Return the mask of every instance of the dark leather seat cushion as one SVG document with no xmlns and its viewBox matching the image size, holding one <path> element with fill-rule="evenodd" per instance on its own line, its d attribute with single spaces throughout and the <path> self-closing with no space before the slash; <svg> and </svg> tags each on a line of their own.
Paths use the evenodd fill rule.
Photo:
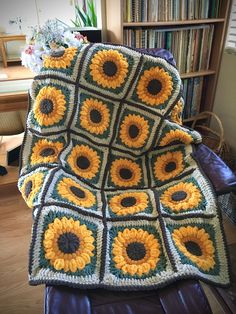
<svg viewBox="0 0 236 314">
<path fill-rule="evenodd" d="M 212 312 L 204 292 L 200 284 L 194 280 L 183 280 L 162 289 L 140 292 L 125 292 L 107 291 L 102 289 L 90 290 L 84 290 L 76 289 L 60 286 L 47 286 L 45 293 L 45 314 L 117 314 L 163 314 L 161 313 L 176 314 L 180 313 L 183 314 L 207 314 Z"/>
</svg>

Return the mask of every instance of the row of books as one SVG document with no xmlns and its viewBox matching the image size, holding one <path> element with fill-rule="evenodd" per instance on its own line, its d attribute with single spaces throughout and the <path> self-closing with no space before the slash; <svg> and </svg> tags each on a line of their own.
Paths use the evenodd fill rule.
<svg viewBox="0 0 236 314">
<path fill-rule="evenodd" d="M 175 59 L 178 70 L 182 73 L 187 73 L 202 70 L 206 70 L 209 68 L 209 64 L 212 42 L 214 31 L 214 25 L 203 25 L 188 27 L 171 28 L 165 29 L 126 28 L 124 30 L 123 40 L 126 45 L 137 48 L 164 48 L 172 52 Z"/>
<path fill-rule="evenodd" d="M 222 1 L 220 0 L 124 0 L 124 22 L 151 22 L 164 21 L 187 20 L 199 19 L 214 18 L 218 18 L 220 6 Z"/>
<path fill-rule="evenodd" d="M 194 116 L 198 114 L 200 110 L 201 99 L 202 95 L 203 81 L 203 77 L 196 77 L 192 78 L 182 79 L 183 87 L 183 98 L 185 102 L 185 105 L 183 115 L 183 119 L 187 119 Z"/>
</svg>

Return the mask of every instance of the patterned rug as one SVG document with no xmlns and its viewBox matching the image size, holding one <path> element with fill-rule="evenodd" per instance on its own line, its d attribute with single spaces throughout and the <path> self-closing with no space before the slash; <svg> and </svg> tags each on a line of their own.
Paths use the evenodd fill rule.
<svg viewBox="0 0 236 314">
<path fill-rule="evenodd" d="M 228 264 L 225 251 L 224 236 L 215 197 L 210 184 L 193 158 L 193 144 L 201 142 L 199 133 L 182 127 L 180 118 L 183 108 L 181 81 L 178 71 L 164 59 L 139 52 L 126 47 L 103 44 L 91 44 L 78 49 L 70 48 L 46 58 L 41 73 L 35 77 L 30 93 L 30 104 L 22 153 L 21 170 L 18 186 L 28 206 L 33 209 L 34 221 L 30 251 L 29 279 L 31 284 L 60 284 L 83 288 L 99 287 L 123 290 L 137 290 L 161 287 L 182 278 L 196 278 L 222 286 L 229 284 Z"/>
</svg>

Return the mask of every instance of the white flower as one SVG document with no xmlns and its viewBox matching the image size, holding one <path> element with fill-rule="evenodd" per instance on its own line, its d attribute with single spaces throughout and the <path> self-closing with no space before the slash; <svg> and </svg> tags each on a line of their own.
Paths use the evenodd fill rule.
<svg viewBox="0 0 236 314">
<path fill-rule="evenodd" d="M 73 34 L 70 30 L 66 30 L 68 31 L 65 31 L 63 35 L 64 39 L 64 42 L 70 47 L 77 47 L 81 46 L 82 42 L 81 40 L 76 37 L 74 33 Z"/>
<path fill-rule="evenodd" d="M 83 36 L 79 33 L 73 33 L 56 20 L 48 20 L 45 25 L 40 28 L 34 27 L 31 28 L 31 34 L 27 38 L 27 42 L 28 44 L 24 50 L 21 55 L 22 65 L 26 67 L 31 69 L 35 73 L 39 73 L 43 65 L 43 56 L 48 55 L 53 51 L 57 51 L 69 47 L 78 47 L 82 45 L 88 43 L 87 38 Z"/>
<path fill-rule="evenodd" d="M 21 55 L 22 65 L 26 67 L 31 69 L 31 71 L 37 74 L 40 70 L 43 64 L 43 54 L 45 54 L 45 52 L 41 46 L 37 44 L 35 45 L 30 45 L 23 51 Z"/>
</svg>

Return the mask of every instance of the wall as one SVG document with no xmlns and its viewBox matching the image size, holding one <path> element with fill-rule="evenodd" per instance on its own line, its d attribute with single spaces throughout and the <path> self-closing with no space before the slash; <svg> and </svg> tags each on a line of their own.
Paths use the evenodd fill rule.
<svg viewBox="0 0 236 314">
<path fill-rule="evenodd" d="M 19 32 L 19 28 L 15 25 L 9 25 L 9 19 L 13 19 L 17 17 L 22 17 L 22 31 L 24 34 L 28 32 L 30 26 L 37 25 L 37 15 L 36 11 L 35 0 L 0 0 L 0 31 L 12 33 Z M 67 23 L 70 23 L 70 19 L 74 19 L 74 9 L 73 2 L 69 0 L 37 0 L 39 15 L 39 21 L 41 25 L 48 19 L 58 18 Z"/>
<path fill-rule="evenodd" d="M 225 132 L 225 137 L 228 142 L 232 148 L 236 159 L 236 54 L 231 54 L 224 52 L 222 60 L 219 78 L 217 86 L 217 90 L 216 94 L 214 107 L 214 111 L 220 118 L 223 124 Z"/>
<path fill-rule="evenodd" d="M 0 32 L 4 32 L 17 34 L 21 33 L 26 34 L 30 33 L 30 26 L 37 26 L 39 21 L 40 25 L 44 24 L 46 20 L 51 19 L 57 18 L 62 21 L 71 26 L 73 26 L 70 20 L 75 18 L 74 1 L 82 5 L 83 0 L 14 0 L 0 0 Z M 15 43 L 8 43 L 8 53 L 10 57 L 18 54 L 23 49 L 22 42 L 17 44 Z M 101 29 L 101 9 L 103 0 L 95 0 L 95 4 L 97 8 L 98 25 Z M 9 24 L 9 20 L 17 18 L 18 17 L 22 17 L 22 31 L 20 31 L 18 26 L 14 24 Z M 36 2 L 38 9 L 38 17 L 37 15 L 36 6 Z"/>
</svg>

